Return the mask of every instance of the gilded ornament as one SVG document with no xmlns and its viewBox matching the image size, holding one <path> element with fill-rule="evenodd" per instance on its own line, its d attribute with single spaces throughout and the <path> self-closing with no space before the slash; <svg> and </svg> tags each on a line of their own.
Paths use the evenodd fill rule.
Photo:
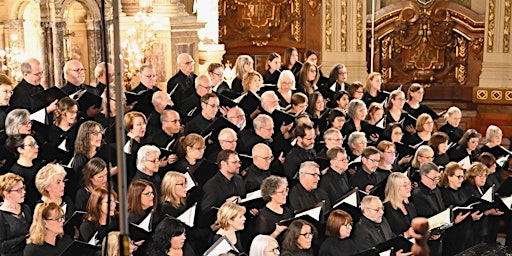
<svg viewBox="0 0 512 256">
<path fill-rule="evenodd" d="M 511 13 L 511 9 L 512 1 L 510 0 L 505 0 L 504 22 L 503 41 L 503 50 L 504 54 L 509 52 L 510 32 Z"/>
<path fill-rule="evenodd" d="M 363 51 L 362 46 L 363 48 L 363 16 L 364 18 L 363 9 L 363 0 L 357 0 L 356 7 L 356 33 L 357 37 L 356 42 L 356 48 L 358 52 L 362 52 Z"/>
<path fill-rule="evenodd" d="M 342 53 L 347 51 L 347 3 L 347 1 L 346 0 L 342 0 L 340 4 L 341 5 L 340 30 L 340 45 Z"/>
<path fill-rule="evenodd" d="M 487 44 L 487 51 L 489 52 L 493 52 L 494 39 L 495 21 L 495 0 L 489 0 L 489 4 L 488 8 L 489 10 L 488 21 L 488 25 Z"/>
<path fill-rule="evenodd" d="M 325 30 L 325 45 L 326 51 L 331 51 L 332 33 L 332 5 L 330 0 L 327 0 L 326 3 Z"/>
</svg>

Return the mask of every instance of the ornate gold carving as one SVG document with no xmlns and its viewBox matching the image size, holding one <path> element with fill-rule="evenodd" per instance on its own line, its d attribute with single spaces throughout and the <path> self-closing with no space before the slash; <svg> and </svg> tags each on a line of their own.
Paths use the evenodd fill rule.
<svg viewBox="0 0 512 256">
<path fill-rule="evenodd" d="M 363 19 L 364 15 L 363 10 L 363 0 L 357 0 L 356 7 L 356 33 L 357 37 L 356 42 L 356 48 L 358 52 L 362 52 L 363 50 L 363 23 Z"/>
<path fill-rule="evenodd" d="M 455 56 L 456 57 L 456 61 L 460 63 L 456 65 L 455 72 L 455 76 L 457 80 L 460 85 L 464 85 L 466 83 L 467 75 L 467 71 L 466 66 L 468 50 L 468 43 L 466 39 L 462 37 L 458 37 L 456 40 L 457 40 L 457 44 Z"/>
<path fill-rule="evenodd" d="M 503 41 L 503 50 L 504 54 L 509 52 L 510 32 L 511 10 L 511 4 L 512 6 L 511 0 L 505 0 L 504 22 Z"/>
<path fill-rule="evenodd" d="M 488 98 L 488 91 L 486 90 L 477 90 L 476 95 L 476 99 L 479 100 L 487 100 Z"/>
<path fill-rule="evenodd" d="M 489 0 L 489 4 L 488 9 L 489 9 L 488 22 L 487 44 L 487 52 L 493 52 L 494 39 L 495 19 L 495 0 Z"/>
<path fill-rule="evenodd" d="M 330 52 L 331 51 L 332 33 L 332 5 L 331 0 L 327 0 L 326 3 L 325 22 L 325 47 L 326 51 Z"/>
<path fill-rule="evenodd" d="M 505 94 L 505 100 L 510 101 L 512 101 L 512 91 L 506 91 Z"/>
<path fill-rule="evenodd" d="M 382 70 L 382 82 L 385 83 L 392 77 L 392 68 L 390 67 L 384 67 Z"/>
<path fill-rule="evenodd" d="M 302 41 L 302 21 L 300 20 L 294 20 L 292 24 L 292 34 L 295 40 L 295 41 L 300 42 Z M 302 17 L 302 1 L 300 0 L 294 0 L 292 3 L 292 12 L 298 16 L 298 17 Z"/>
<path fill-rule="evenodd" d="M 321 5 L 321 1 L 319 0 L 307 0 L 307 4 L 310 9 L 313 10 L 312 16 L 314 16 L 316 12 L 320 9 Z"/>
<path fill-rule="evenodd" d="M 500 90 L 492 90 L 491 93 L 491 99 L 497 101 L 501 100 L 503 96 L 503 92 Z"/>
<path fill-rule="evenodd" d="M 347 51 L 347 2 L 346 0 L 342 0 L 340 4 L 341 9 L 340 14 L 341 12 L 340 21 L 340 45 L 342 53 Z"/>
</svg>

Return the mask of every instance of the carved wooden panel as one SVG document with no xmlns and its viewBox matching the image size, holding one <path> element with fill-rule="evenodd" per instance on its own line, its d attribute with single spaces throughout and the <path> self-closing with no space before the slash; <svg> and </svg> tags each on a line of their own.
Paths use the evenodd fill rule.
<svg viewBox="0 0 512 256">
<path fill-rule="evenodd" d="M 478 86 L 483 57 L 484 16 L 477 14 L 463 6 L 445 1 L 434 0 L 430 1 L 403 1 L 386 7 L 377 12 L 375 26 L 375 51 L 374 64 L 375 70 L 382 73 L 384 82 L 387 88 L 395 88 L 402 84 L 407 85 L 414 82 L 422 83 L 425 87 L 433 87 L 426 96 L 431 99 L 443 99 L 471 101 L 472 97 L 472 87 Z M 368 43 L 371 38 L 371 22 L 368 18 Z"/>
<path fill-rule="evenodd" d="M 322 42 L 321 37 L 322 19 L 321 0 L 219 0 L 219 41 L 226 45 L 226 56 L 244 54 L 248 54 L 254 56 L 258 54 L 263 54 L 265 55 L 274 51 L 282 54 L 287 47 L 296 47 L 301 54 L 305 49 L 313 49 L 321 53 Z M 302 60 L 302 54 L 298 60 Z"/>
</svg>

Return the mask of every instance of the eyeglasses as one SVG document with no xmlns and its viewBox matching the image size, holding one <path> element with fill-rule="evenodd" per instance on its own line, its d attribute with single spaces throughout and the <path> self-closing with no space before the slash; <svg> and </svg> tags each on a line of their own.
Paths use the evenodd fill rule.
<svg viewBox="0 0 512 256">
<path fill-rule="evenodd" d="M 457 179 L 462 180 L 464 177 L 464 175 L 454 175 L 454 177 L 459 178 Z"/>
<path fill-rule="evenodd" d="M 191 147 L 194 149 L 199 151 L 203 151 L 207 148 L 205 147 Z"/>
<path fill-rule="evenodd" d="M 275 254 L 276 255 L 280 255 L 280 247 L 275 247 L 277 248 L 274 248 L 267 252 L 271 252 Z"/>
<path fill-rule="evenodd" d="M 155 192 L 153 191 L 149 191 L 151 192 L 142 193 L 142 195 L 150 197 L 148 196 L 154 196 L 155 194 Z"/>
<path fill-rule="evenodd" d="M 143 76 L 144 76 L 151 79 L 151 78 L 155 78 L 158 76 L 155 74 L 149 75 L 143 74 Z"/>
<path fill-rule="evenodd" d="M 332 139 L 334 138 L 329 138 L 325 140 L 329 140 L 339 142 L 343 141 L 343 139 L 342 138 Z"/>
<path fill-rule="evenodd" d="M 303 236 L 304 236 L 304 237 L 309 239 L 313 238 L 313 233 L 309 232 L 310 233 L 302 233 L 298 235 Z"/>
<path fill-rule="evenodd" d="M 189 182 L 184 181 L 186 182 L 176 184 L 176 186 L 180 186 L 187 187 L 188 183 Z"/>
<path fill-rule="evenodd" d="M 54 218 L 45 218 L 45 220 L 51 221 L 64 222 L 65 218 L 64 216 L 60 216 L 62 217 Z"/>
<path fill-rule="evenodd" d="M 354 226 L 353 225 L 353 223 L 346 223 L 348 224 L 344 224 L 340 225 L 343 226 L 347 228 Z"/>
<path fill-rule="evenodd" d="M 214 109 L 218 109 L 221 107 L 219 105 L 211 104 L 204 102 L 204 104 Z"/>
<path fill-rule="evenodd" d="M 380 159 L 375 159 L 367 158 L 367 160 L 372 162 L 375 163 L 379 163 L 380 161 Z"/>
<path fill-rule="evenodd" d="M 283 194 L 283 195 L 288 193 L 289 192 L 289 188 L 287 188 L 282 191 L 276 191 L 275 193 Z"/>
<path fill-rule="evenodd" d="M 105 132 L 103 131 L 94 131 L 90 133 L 93 135 L 101 135 Z"/>
<path fill-rule="evenodd" d="M 190 65 L 194 63 L 196 61 L 191 60 L 193 61 L 188 61 L 182 64 L 189 65 Z"/>
<path fill-rule="evenodd" d="M 305 174 L 313 176 L 315 178 L 319 178 L 320 176 L 320 174 L 318 173 L 314 173 L 302 172 Z"/>
<path fill-rule="evenodd" d="M 23 147 L 37 147 L 38 145 L 39 144 L 35 141 L 33 142 L 32 142 L 28 144 L 24 144 Z"/>
<path fill-rule="evenodd" d="M 16 192 L 21 194 L 23 191 L 26 191 L 26 186 L 24 186 L 18 189 L 12 189 L 8 191 L 10 192 Z"/>
<path fill-rule="evenodd" d="M 161 161 L 159 159 L 156 159 L 152 160 L 145 160 L 145 161 L 154 163 L 155 164 L 159 163 Z"/>
<path fill-rule="evenodd" d="M 77 69 L 68 69 L 70 70 L 78 73 L 85 72 L 85 69 L 83 68 L 79 68 Z"/>
<path fill-rule="evenodd" d="M 436 183 L 440 181 L 440 177 L 438 176 L 437 176 L 433 178 L 429 177 L 428 175 L 424 175 L 424 177 L 428 178 L 430 180 L 435 183 Z"/>
<path fill-rule="evenodd" d="M 356 90 L 355 93 L 364 93 L 364 90 Z"/>
<path fill-rule="evenodd" d="M 33 73 L 29 73 L 35 76 L 40 76 L 44 75 L 44 71 L 39 71 L 41 72 Z"/>
<path fill-rule="evenodd" d="M 398 152 L 396 151 L 384 151 L 384 153 L 395 154 Z"/>
<path fill-rule="evenodd" d="M 237 119 L 243 118 L 246 116 L 244 115 L 238 115 L 234 116 L 228 117 L 228 119 L 236 118 Z"/>
<path fill-rule="evenodd" d="M 237 143 L 237 140 L 219 140 L 221 141 L 232 144 L 235 143 Z"/>
<path fill-rule="evenodd" d="M 376 209 L 372 208 L 368 208 L 366 209 L 372 210 L 378 212 L 382 211 L 383 213 L 385 209 L 385 207 L 383 206 Z"/>
<path fill-rule="evenodd" d="M 4 93 L 10 96 L 13 95 L 13 90 L 0 90 L 0 92 Z"/>
<path fill-rule="evenodd" d="M 350 160 L 347 158 L 343 158 L 339 159 L 332 159 L 335 161 L 347 162 Z"/>
<path fill-rule="evenodd" d="M 32 121 L 30 120 L 22 123 L 20 124 L 24 126 L 29 126 L 30 125 L 31 126 L 32 125 Z"/>
<path fill-rule="evenodd" d="M 208 90 L 212 90 L 214 86 L 204 86 L 200 84 L 197 86 L 199 86 Z"/>
<path fill-rule="evenodd" d="M 273 161 L 274 160 L 274 156 L 265 157 L 254 155 L 256 156 L 267 161 Z"/>
</svg>

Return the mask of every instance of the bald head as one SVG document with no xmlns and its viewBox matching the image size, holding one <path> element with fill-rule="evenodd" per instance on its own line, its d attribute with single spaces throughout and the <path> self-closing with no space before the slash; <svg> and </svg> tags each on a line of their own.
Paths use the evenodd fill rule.
<svg viewBox="0 0 512 256">
<path fill-rule="evenodd" d="M 76 60 L 70 60 L 65 64 L 64 69 L 64 78 L 70 83 L 76 86 L 80 86 L 85 80 L 85 70 L 83 65 L 80 61 Z"/>
<path fill-rule="evenodd" d="M 42 79 L 44 75 L 42 67 L 39 60 L 38 60 L 34 58 L 29 58 L 22 63 L 20 68 L 25 81 L 33 85 L 40 85 Z"/>
<path fill-rule="evenodd" d="M 222 150 L 228 149 L 233 150 L 235 150 L 237 145 L 237 135 L 235 131 L 233 129 L 229 128 L 225 128 L 220 131 L 218 136 L 219 144 Z"/>
<path fill-rule="evenodd" d="M 171 106 L 173 105 L 169 95 L 166 92 L 162 91 L 157 91 L 153 94 L 152 99 L 152 103 L 155 109 L 158 113 L 162 113 L 165 108 L 167 105 Z"/>
<path fill-rule="evenodd" d="M 194 63 L 195 63 L 192 57 L 192 56 L 187 53 L 182 53 L 178 55 L 177 59 L 177 63 L 180 70 L 183 73 L 187 76 L 189 76 L 194 70 Z"/>
<path fill-rule="evenodd" d="M 262 170 L 269 170 L 273 157 L 271 149 L 266 145 L 262 143 L 259 143 L 252 147 L 253 164 L 257 167 Z"/>
</svg>

